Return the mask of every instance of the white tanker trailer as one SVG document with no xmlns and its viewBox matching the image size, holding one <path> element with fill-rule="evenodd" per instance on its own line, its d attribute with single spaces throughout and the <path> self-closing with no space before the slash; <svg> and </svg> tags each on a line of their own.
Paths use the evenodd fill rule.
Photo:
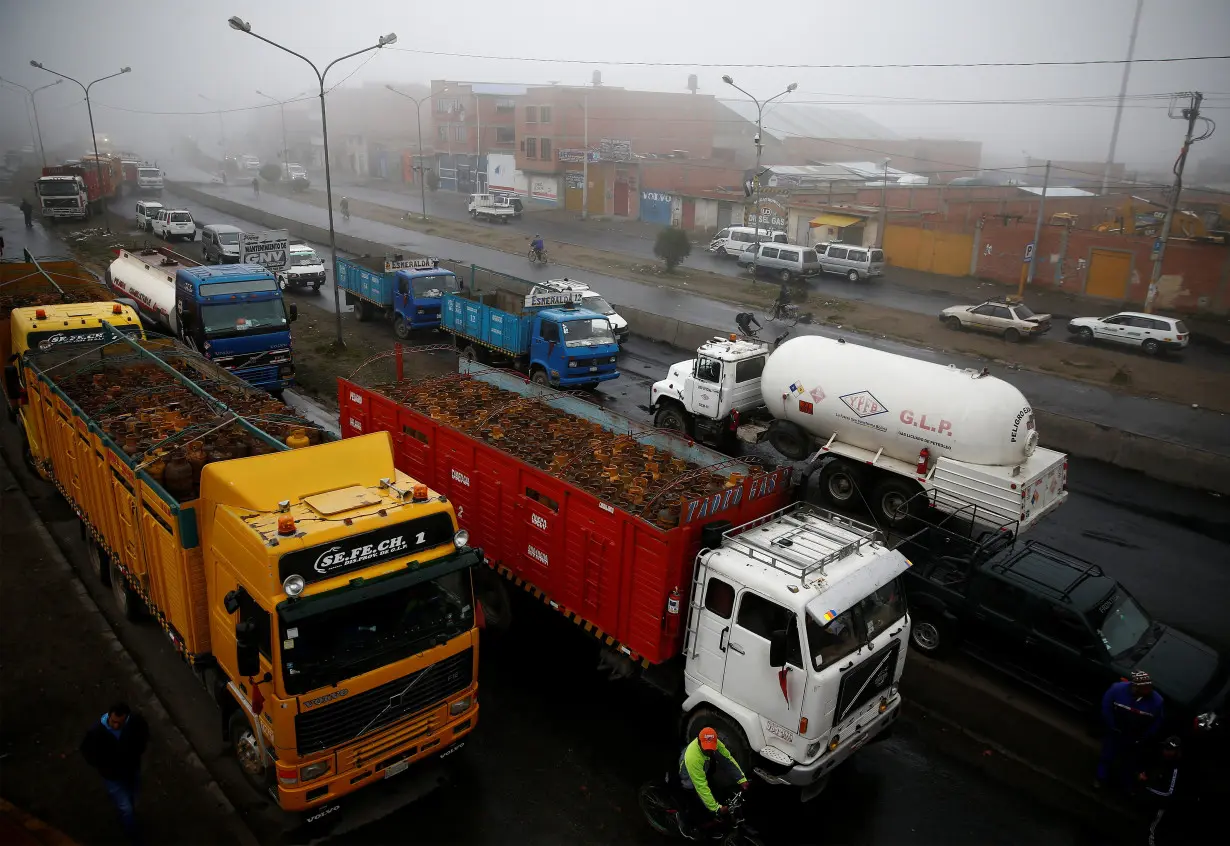
<svg viewBox="0 0 1230 846">
<path fill-rule="evenodd" d="M 986 522 L 1018 521 L 1023 531 L 1067 498 L 1067 456 L 1039 446 L 1033 411 L 1019 389 L 985 372 L 934 364 L 828 338 L 808 335 L 790 340 L 771 352 L 767 343 L 719 336 L 701 346 L 695 359 L 672 365 L 666 379 L 655 383 L 650 393 L 656 426 L 681 431 L 703 442 L 733 450 L 739 441 L 754 443 L 764 438 L 781 454 L 797 462 L 808 458 L 820 472 L 820 491 L 830 504 L 840 508 L 867 508 L 883 525 L 891 525 L 927 501 L 944 510 L 967 509 L 972 503 Z"/>
</svg>

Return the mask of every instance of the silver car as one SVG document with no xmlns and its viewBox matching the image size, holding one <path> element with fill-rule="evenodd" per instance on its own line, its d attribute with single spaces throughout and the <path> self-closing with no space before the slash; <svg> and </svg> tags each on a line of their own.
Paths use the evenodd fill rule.
<svg viewBox="0 0 1230 846">
<path fill-rule="evenodd" d="M 809 247 L 776 243 L 760 243 L 758 252 L 755 244 L 739 255 L 738 265 L 749 270 L 754 274 L 762 273 L 774 275 L 783 282 L 788 282 L 793 279 L 817 275 L 821 268 L 816 251 Z"/>
</svg>

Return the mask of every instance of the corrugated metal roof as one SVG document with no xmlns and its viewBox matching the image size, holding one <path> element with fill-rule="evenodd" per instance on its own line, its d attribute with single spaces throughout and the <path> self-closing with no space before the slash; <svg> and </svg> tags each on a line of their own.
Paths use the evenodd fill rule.
<svg viewBox="0 0 1230 846">
<path fill-rule="evenodd" d="M 763 128 L 766 133 L 779 140 L 791 137 L 826 139 L 868 139 L 887 140 L 900 138 L 896 133 L 857 112 L 784 102 L 774 102 L 766 108 L 763 117 Z M 757 107 L 748 100 L 722 100 L 727 108 L 754 124 L 757 117 Z"/>
<path fill-rule="evenodd" d="M 1046 193 L 1047 197 L 1092 197 L 1097 195 L 1095 193 L 1072 187 L 1062 186 L 1053 186 L 1047 188 Z M 1024 191 L 1031 194 L 1041 196 L 1043 189 L 1040 187 L 1032 187 L 1018 186 L 1020 190 Z"/>
</svg>

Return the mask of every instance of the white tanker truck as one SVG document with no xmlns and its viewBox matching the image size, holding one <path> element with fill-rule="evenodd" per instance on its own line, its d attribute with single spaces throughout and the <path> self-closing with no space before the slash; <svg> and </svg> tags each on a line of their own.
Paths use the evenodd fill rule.
<svg viewBox="0 0 1230 846">
<path fill-rule="evenodd" d="M 797 337 L 771 351 L 767 343 L 731 337 L 716 337 L 699 348 L 695 359 L 679 362 L 650 390 L 655 426 L 682 432 L 697 440 L 729 450 L 765 439 L 782 455 L 820 470 L 820 493 L 836 508 L 866 508 L 886 527 L 900 522 L 908 512 L 929 503 L 952 512 L 974 505 L 987 522 L 1018 521 L 1022 531 L 1067 499 L 1067 455 L 1040 447 L 1032 408 L 1017 388 L 985 372 L 930 363 L 816 335 Z"/>
</svg>

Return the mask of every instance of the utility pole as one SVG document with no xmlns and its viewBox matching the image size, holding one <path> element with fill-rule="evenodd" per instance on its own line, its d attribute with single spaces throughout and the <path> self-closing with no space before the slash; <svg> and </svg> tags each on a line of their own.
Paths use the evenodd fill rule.
<svg viewBox="0 0 1230 846">
<path fill-rule="evenodd" d="M 1113 165 L 1124 105 L 1125 97 L 1132 66 L 1132 62 L 1144 0 L 1137 0 L 1136 8 L 1130 34 L 1126 59 L 1124 66 L 1113 125 L 1108 154 L 1104 169 L 1101 192 L 1102 195 L 1107 195 L 1111 169 Z"/>
<path fill-rule="evenodd" d="M 877 237 L 877 247 L 883 249 L 884 237 L 884 232 L 887 221 L 887 215 L 886 194 L 888 175 L 888 166 L 891 161 L 891 158 L 885 158 L 883 163 L 884 169 L 884 173 L 882 183 L 882 190 L 880 216 Z"/>
<path fill-rule="evenodd" d="M 1174 168 L 1175 178 L 1155 256 L 1150 282 L 1143 309 L 1147 313 L 1152 313 L 1162 269 L 1165 250 L 1171 231 L 1182 188 L 1182 178 L 1187 157 L 1192 143 L 1209 137 L 1213 130 L 1211 124 L 1206 134 L 1193 139 L 1195 123 L 1201 118 L 1199 109 L 1203 99 L 1202 92 L 1188 92 L 1175 95 L 1169 114 L 1171 118 L 1187 119 L 1188 124 L 1184 143 Z M 1189 105 L 1176 115 L 1174 109 L 1181 97 L 1190 98 Z"/>
<path fill-rule="evenodd" d="M 1018 297 L 1023 297 L 1027 286 L 1032 284 L 1035 274 L 1035 270 L 1040 250 L 1040 240 L 1044 217 L 1044 209 L 1047 190 L 1049 182 L 1049 175 L 1051 167 L 1051 161 L 1047 159 L 1044 175 L 1044 179 L 1033 239 L 1032 252 L 1028 265 L 1027 276 L 1022 278 L 1018 292 Z"/>
<path fill-rule="evenodd" d="M 584 115 L 583 144 L 583 167 L 582 220 L 587 220 L 588 216 L 588 161 L 589 155 L 588 132 L 588 92 L 585 92 L 583 101 Z"/>
</svg>

